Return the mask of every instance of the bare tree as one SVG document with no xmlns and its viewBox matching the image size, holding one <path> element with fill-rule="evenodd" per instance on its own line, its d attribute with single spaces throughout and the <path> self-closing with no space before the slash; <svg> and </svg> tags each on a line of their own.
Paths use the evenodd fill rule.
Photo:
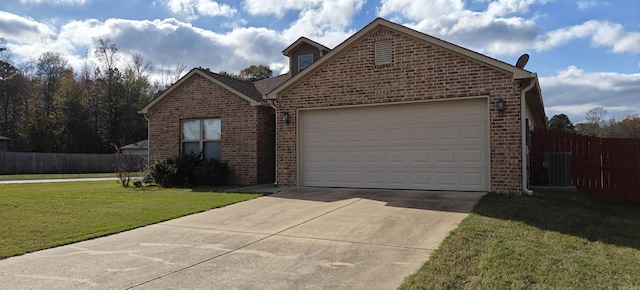
<svg viewBox="0 0 640 290">
<path fill-rule="evenodd" d="M 608 113 L 604 108 L 600 107 L 595 107 L 591 109 L 586 113 L 586 118 L 587 122 L 581 126 L 580 133 L 591 136 L 602 136 L 601 128 L 603 124 L 604 116 Z"/>
<path fill-rule="evenodd" d="M 179 80 L 186 68 L 186 65 L 182 63 L 174 65 L 176 67 L 170 68 L 165 66 L 161 66 L 160 70 L 161 76 L 160 74 L 160 79 L 155 81 L 153 86 L 156 94 L 164 90 Z"/>
</svg>

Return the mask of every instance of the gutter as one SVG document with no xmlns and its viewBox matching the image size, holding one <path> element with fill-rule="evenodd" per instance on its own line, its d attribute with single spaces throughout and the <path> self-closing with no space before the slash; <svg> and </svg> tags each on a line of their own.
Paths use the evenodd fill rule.
<svg viewBox="0 0 640 290">
<path fill-rule="evenodd" d="M 528 132 L 526 132 L 526 94 L 529 91 L 534 88 L 537 83 L 537 75 L 532 73 L 531 83 L 525 88 L 521 92 L 521 138 L 522 150 L 521 154 L 522 162 L 522 189 L 524 194 L 531 196 L 533 196 L 534 192 L 528 188 L 527 183 L 528 183 L 527 176 L 527 165 L 528 161 L 526 157 L 527 155 L 527 150 L 526 137 Z"/>
</svg>

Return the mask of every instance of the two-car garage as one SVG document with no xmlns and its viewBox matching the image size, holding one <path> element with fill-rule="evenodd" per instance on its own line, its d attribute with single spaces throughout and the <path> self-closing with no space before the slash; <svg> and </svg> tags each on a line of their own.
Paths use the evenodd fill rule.
<svg viewBox="0 0 640 290">
<path fill-rule="evenodd" d="M 442 190 L 479 191 L 489 191 L 489 139 L 487 97 L 478 98 L 350 107 L 302 110 L 298 111 L 298 179 L 300 185 L 305 186 Z"/>
</svg>

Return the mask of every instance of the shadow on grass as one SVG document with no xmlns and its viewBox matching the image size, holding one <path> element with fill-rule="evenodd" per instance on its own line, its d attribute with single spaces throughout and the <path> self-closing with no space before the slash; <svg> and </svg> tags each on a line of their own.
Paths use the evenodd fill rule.
<svg viewBox="0 0 640 290">
<path fill-rule="evenodd" d="M 640 204 L 606 202 L 595 200 L 587 194 L 579 192 L 575 193 L 546 191 L 536 191 L 536 197 L 508 196 L 492 193 L 487 194 L 479 204 L 472 211 L 477 214 L 498 219 L 519 221 L 542 229 L 584 238 L 590 241 L 600 241 L 604 243 L 625 247 L 640 249 Z"/>
</svg>

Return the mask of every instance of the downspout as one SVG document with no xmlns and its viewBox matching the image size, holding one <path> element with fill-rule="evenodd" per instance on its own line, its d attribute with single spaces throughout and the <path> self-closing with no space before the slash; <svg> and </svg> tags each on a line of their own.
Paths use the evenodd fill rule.
<svg viewBox="0 0 640 290">
<path fill-rule="evenodd" d="M 534 192 L 527 187 L 528 182 L 527 177 L 527 164 L 528 166 L 527 153 L 526 134 L 528 134 L 527 129 L 526 122 L 527 122 L 525 114 L 526 114 L 526 93 L 536 86 L 537 82 L 537 77 L 533 76 L 530 84 L 521 91 L 521 133 L 522 150 L 521 154 L 522 162 L 522 189 L 524 194 L 532 196 Z"/>
<path fill-rule="evenodd" d="M 275 165 L 274 171 L 275 169 L 274 175 L 275 179 L 274 183 L 274 187 L 278 185 L 277 177 L 278 159 L 277 157 L 278 153 L 277 147 L 278 149 L 278 144 L 277 140 L 278 134 L 278 128 L 277 124 L 278 116 L 277 108 L 273 100 L 270 100 L 266 99 L 266 96 L 263 96 L 263 97 L 269 105 L 270 106 L 275 110 L 274 119 L 275 117 L 274 123 L 275 121 L 275 138 L 276 138 L 275 142 L 275 146 L 274 151 L 275 149 L 275 154 L 274 159 L 275 157 L 275 162 L 274 167 Z"/>
</svg>

